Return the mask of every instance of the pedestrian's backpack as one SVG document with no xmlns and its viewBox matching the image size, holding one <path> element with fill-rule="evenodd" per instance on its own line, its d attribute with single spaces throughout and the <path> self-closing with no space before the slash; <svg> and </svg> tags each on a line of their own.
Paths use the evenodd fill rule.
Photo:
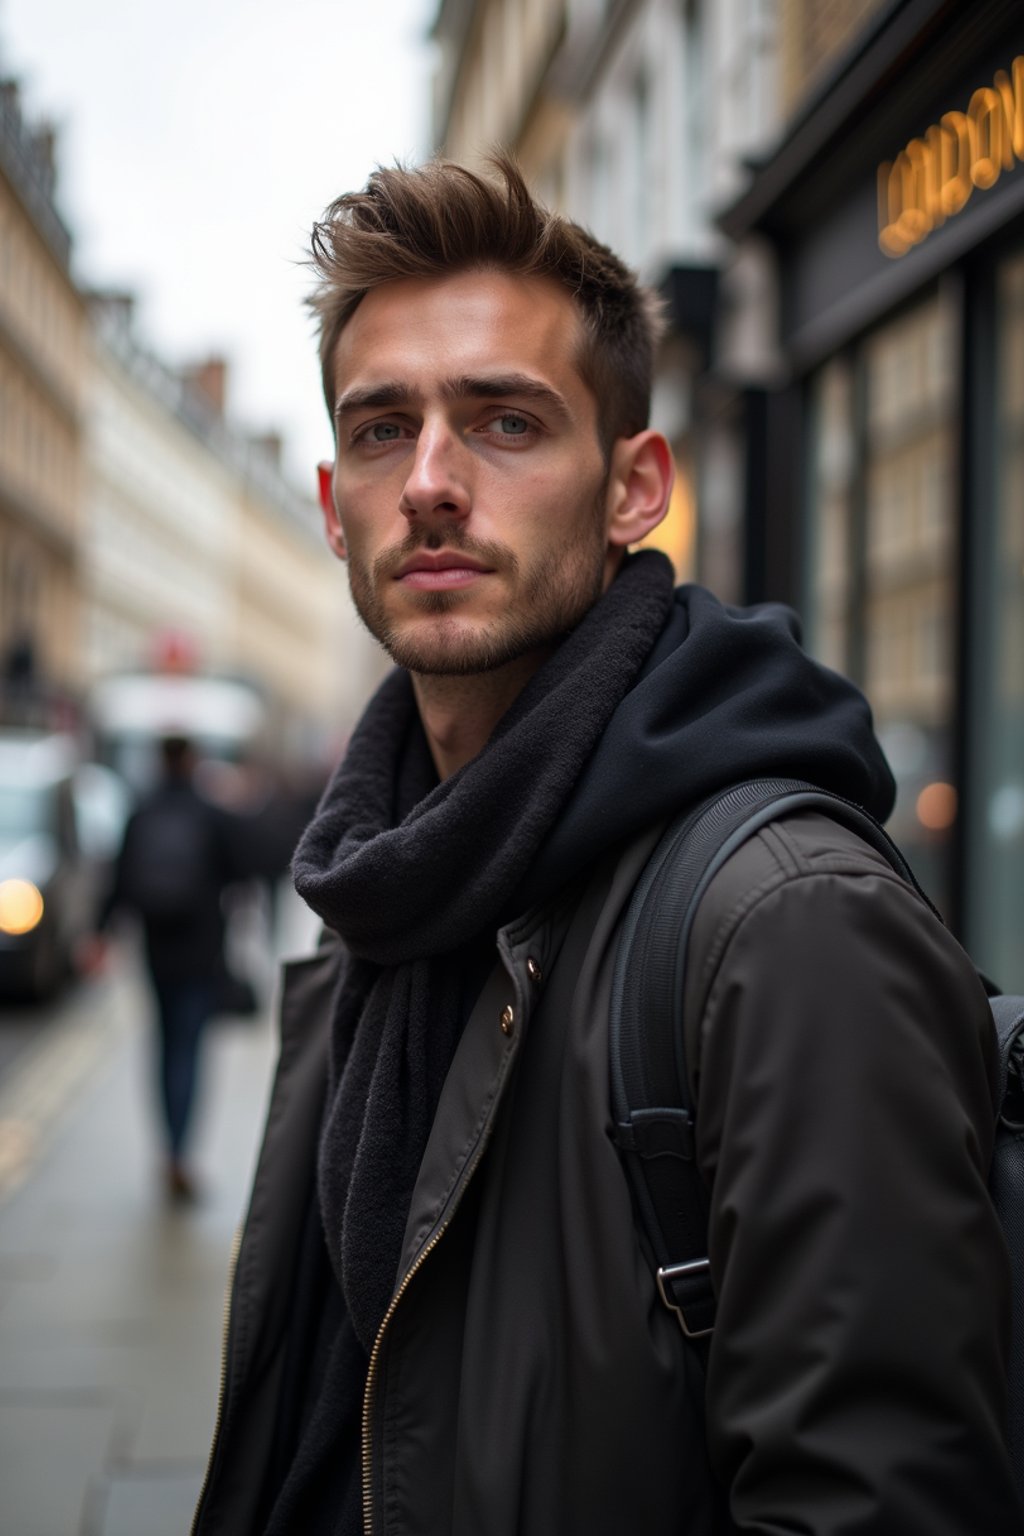
<svg viewBox="0 0 1024 1536">
<path fill-rule="evenodd" d="M 206 805 L 186 789 L 159 793 L 139 808 L 130 827 L 121 870 L 121 892 L 126 903 L 135 909 L 145 920 L 159 924 L 175 924 L 188 918 L 208 899 L 211 888 L 215 888 L 216 872 L 212 847 L 212 818 Z"/>
<path fill-rule="evenodd" d="M 733 851 L 767 823 L 795 810 L 814 809 L 847 826 L 881 854 L 927 902 L 900 851 L 869 814 L 851 802 L 798 780 L 760 779 L 735 786 L 671 822 L 652 854 L 628 907 L 614 975 L 610 1028 L 610 1072 L 613 1116 L 640 1231 L 654 1266 L 659 1294 L 704 1362 L 716 1311 L 707 1246 L 708 1196 L 695 1162 L 694 1106 L 688 1082 L 683 1024 L 684 964 L 694 917 L 703 894 Z M 988 1184 L 1009 1250 L 1013 1280 L 1011 1340 L 1008 1368 L 1009 1402 L 1008 1443 L 1018 1489 L 1024 1500 L 1024 997 L 989 996 L 1000 1047 L 999 1119 Z"/>
</svg>

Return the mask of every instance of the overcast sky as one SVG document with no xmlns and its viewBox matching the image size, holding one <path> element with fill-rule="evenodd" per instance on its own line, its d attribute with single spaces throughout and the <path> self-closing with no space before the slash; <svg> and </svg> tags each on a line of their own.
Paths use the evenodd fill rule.
<svg viewBox="0 0 1024 1536">
<path fill-rule="evenodd" d="M 361 185 L 376 162 L 422 159 L 429 150 L 429 98 L 432 46 L 426 39 L 439 0 L 180 0 L 173 7 L 153 0 L 0 0 L 0 73 L 21 77 L 30 114 L 48 116 L 60 127 L 58 204 L 75 238 L 75 271 L 82 283 L 137 289 L 140 337 L 172 365 L 221 349 L 232 360 L 229 413 L 254 431 L 278 427 L 287 435 L 287 466 L 312 491 L 312 463 L 330 453 L 330 432 L 320 393 L 311 324 L 300 303 L 310 283 L 300 264 L 312 222 L 337 193 Z"/>
</svg>

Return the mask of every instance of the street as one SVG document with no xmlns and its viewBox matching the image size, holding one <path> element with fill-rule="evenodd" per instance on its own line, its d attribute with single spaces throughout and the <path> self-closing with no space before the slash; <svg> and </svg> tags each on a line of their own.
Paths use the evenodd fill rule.
<svg viewBox="0 0 1024 1536">
<path fill-rule="evenodd" d="M 47 1007 L 41 1008 L 5 998 L 0 999 L 0 1085 L 15 1060 L 26 1047 L 38 1043 L 73 1009 L 82 1005 L 81 991 L 69 989 Z"/>
<path fill-rule="evenodd" d="M 0 1536 L 185 1536 L 200 1486 L 215 1415 L 220 1366 L 225 1280 L 234 1232 L 243 1211 L 273 1063 L 272 1008 L 255 1020 L 214 1023 L 208 1031 L 195 1155 L 203 1196 L 195 1207 L 171 1207 L 165 1202 L 151 1107 L 148 998 L 130 946 L 119 953 L 108 974 L 69 990 L 53 1009 L 0 1016 L 5 1066 L 0 1081 Z M 302 914 L 288 909 L 286 952 L 308 947 L 309 931 Z"/>
</svg>

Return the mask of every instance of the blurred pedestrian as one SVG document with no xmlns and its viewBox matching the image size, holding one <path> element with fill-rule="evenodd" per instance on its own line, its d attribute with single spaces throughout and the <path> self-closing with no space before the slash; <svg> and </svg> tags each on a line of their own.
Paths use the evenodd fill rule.
<svg viewBox="0 0 1024 1536">
<path fill-rule="evenodd" d="M 147 968 L 155 996 L 158 1025 L 158 1089 L 165 1134 L 167 1191 L 173 1201 L 190 1201 L 197 1193 L 185 1156 L 197 1084 L 203 1028 L 217 1009 L 226 974 L 224 954 L 225 922 L 221 898 L 225 887 L 240 877 L 238 819 L 200 794 L 193 781 L 197 753 L 188 739 L 175 734 L 161 741 L 162 776 L 156 787 L 144 798 L 128 821 L 100 927 L 103 932 L 119 909 L 135 913 L 142 925 Z"/>
</svg>

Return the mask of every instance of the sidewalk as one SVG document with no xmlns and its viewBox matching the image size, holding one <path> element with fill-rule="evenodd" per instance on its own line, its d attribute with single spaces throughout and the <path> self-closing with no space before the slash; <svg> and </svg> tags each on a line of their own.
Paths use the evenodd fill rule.
<svg viewBox="0 0 1024 1536">
<path fill-rule="evenodd" d="M 195 1208 L 169 1209 L 163 1198 L 149 1100 L 151 1090 L 146 1001 L 140 977 L 126 966 L 91 987 L 24 1066 L 19 1062 L 0 1099 L 0 1536 L 186 1536 L 209 1449 L 219 1383 L 226 1270 L 235 1229 L 243 1213 L 274 1060 L 274 1030 L 269 1018 L 210 1027 L 195 1152 L 206 1196 Z"/>
</svg>

